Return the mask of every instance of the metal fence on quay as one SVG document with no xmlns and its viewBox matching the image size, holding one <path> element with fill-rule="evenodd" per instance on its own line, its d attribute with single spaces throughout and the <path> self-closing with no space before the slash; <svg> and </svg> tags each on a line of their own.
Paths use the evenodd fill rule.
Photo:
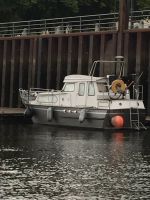
<svg viewBox="0 0 150 200">
<path fill-rule="evenodd" d="M 69 33 L 85 32 L 89 32 L 93 31 L 95 32 L 113 30 L 117 30 L 118 28 L 118 22 L 119 14 L 117 13 L 111 13 L 107 14 L 89 15 L 83 16 L 79 16 L 62 18 L 44 19 L 38 20 L 24 21 L 12 22 L 4 23 L 0 23 L 0 37 L 8 37 L 34 35 L 56 34 Z M 150 15 L 150 10 L 144 10 L 142 11 L 133 11 L 130 16 L 129 19 L 129 27 L 127 28 L 150 28 L 150 23 L 149 19 Z"/>
</svg>

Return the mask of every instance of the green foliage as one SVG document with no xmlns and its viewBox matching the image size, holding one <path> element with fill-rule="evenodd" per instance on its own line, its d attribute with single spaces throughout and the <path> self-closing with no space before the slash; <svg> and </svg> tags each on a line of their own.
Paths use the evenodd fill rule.
<svg viewBox="0 0 150 200">
<path fill-rule="evenodd" d="M 14 0 L 0 0 L 0 20 L 3 21 L 11 21 L 11 19 L 15 19 L 16 17 L 16 11 L 17 13 L 16 8 L 16 1 Z"/>
<path fill-rule="evenodd" d="M 150 9 L 150 0 L 137 0 L 137 4 L 138 8 L 146 9 Z"/>
<path fill-rule="evenodd" d="M 118 10 L 118 8 L 119 0 L 0 0 L 0 21 L 15 21 L 20 20 L 41 19 L 45 18 L 62 17 L 80 15 L 86 15 L 102 13 L 114 12 L 114 11 Z M 134 9 L 149 9 L 150 7 L 150 0 L 128 0 L 127 0 L 130 6 L 133 1 Z"/>
</svg>

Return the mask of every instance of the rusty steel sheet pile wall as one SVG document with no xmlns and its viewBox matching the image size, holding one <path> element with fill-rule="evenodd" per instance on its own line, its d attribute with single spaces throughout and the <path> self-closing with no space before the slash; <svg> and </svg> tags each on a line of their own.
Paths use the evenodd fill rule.
<svg viewBox="0 0 150 200">
<path fill-rule="evenodd" d="M 145 31 L 143 30 L 129 30 L 123 32 L 121 36 L 117 31 L 110 31 L 95 33 L 88 33 L 66 34 L 23 37 L 24 36 L 8 38 L 0 38 L 0 103 L 1 107 L 18 107 L 22 106 L 20 100 L 18 90 L 20 88 L 27 89 L 31 87 L 61 89 L 64 76 L 71 74 L 88 74 L 93 61 L 95 60 L 102 59 L 113 60 L 116 55 L 120 55 L 124 56 L 127 63 L 126 73 L 143 73 L 141 80 L 144 85 L 144 100 L 148 108 L 148 112 L 150 109 L 150 96 L 149 92 L 150 84 L 149 79 L 150 81 L 150 30 Z M 111 74 L 112 70 L 109 66 L 101 66 L 101 67 L 98 73 L 101 75 Z"/>
</svg>

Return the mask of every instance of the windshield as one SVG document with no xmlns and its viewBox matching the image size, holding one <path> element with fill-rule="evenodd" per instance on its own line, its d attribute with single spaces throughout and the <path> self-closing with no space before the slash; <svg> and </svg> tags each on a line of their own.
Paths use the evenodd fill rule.
<svg viewBox="0 0 150 200">
<path fill-rule="evenodd" d="M 108 90 L 107 91 L 107 87 L 106 83 L 97 83 L 98 91 L 99 92 L 107 92 Z"/>
<path fill-rule="evenodd" d="M 63 91 L 68 92 L 73 92 L 75 88 L 75 84 L 73 83 L 66 83 L 63 89 Z"/>
</svg>

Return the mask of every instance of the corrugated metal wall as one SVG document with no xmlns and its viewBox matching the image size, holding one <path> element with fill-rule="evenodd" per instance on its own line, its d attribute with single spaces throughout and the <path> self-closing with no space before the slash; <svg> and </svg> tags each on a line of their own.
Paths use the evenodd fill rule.
<svg viewBox="0 0 150 200">
<path fill-rule="evenodd" d="M 29 37 L 0 38 L 0 107 L 17 107 L 21 105 L 18 92 L 19 88 L 41 87 L 48 88 L 58 89 L 62 87 L 62 82 L 65 75 L 72 74 L 88 74 L 93 61 L 100 59 L 113 59 L 117 55 L 123 55 L 127 63 L 126 72 L 133 73 L 138 73 L 143 72 L 142 79 L 145 87 L 144 94 L 145 102 L 150 114 L 150 82 L 149 84 L 150 76 L 150 30 L 145 31 L 144 29 L 140 30 L 124 31 L 123 33 L 119 33 L 116 31 L 93 33 L 66 34 Z M 99 73 L 104 75 L 111 73 L 111 69 L 107 66 L 100 69 Z"/>
</svg>

